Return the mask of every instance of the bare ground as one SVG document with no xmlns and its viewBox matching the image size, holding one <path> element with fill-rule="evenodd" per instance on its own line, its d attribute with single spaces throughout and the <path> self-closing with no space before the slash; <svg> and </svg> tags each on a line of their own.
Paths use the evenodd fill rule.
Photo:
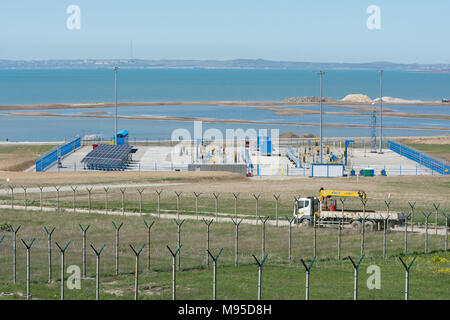
<svg viewBox="0 0 450 320">
<path fill-rule="evenodd" d="M 34 165 L 36 158 L 41 154 L 46 152 L 51 149 L 54 145 L 0 145 L 0 171 L 23 171 L 30 167 Z"/>
<path fill-rule="evenodd" d="M 270 196 L 274 193 L 305 195 L 316 195 L 321 187 L 340 190 L 364 190 L 370 198 L 385 199 L 389 196 L 396 199 L 427 201 L 440 201 L 444 204 L 449 202 L 448 195 L 450 187 L 450 176 L 443 176 L 437 175 L 429 176 L 374 177 L 357 179 L 353 177 L 333 178 L 334 179 L 321 178 L 293 177 L 281 179 L 270 179 L 248 178 L 236 173 L 220 172 L 114 172 L 34 173 L 12 172 L 0 172 L 0 182 L 6 187 L 6 178 L 10 178 L 10 183 L 16 185 L 40 185 L 45 186 L 83 184 L 125 184 L 153 182 L 182 182 L 182 184 L 164 187 L 168 191 L 181 191 L 185 194 L 192 194 L 193 191 L 206 193 L 219 192 L 227 193 L 238 192 L 250 194 L 262 193 Z"/>
</svg>

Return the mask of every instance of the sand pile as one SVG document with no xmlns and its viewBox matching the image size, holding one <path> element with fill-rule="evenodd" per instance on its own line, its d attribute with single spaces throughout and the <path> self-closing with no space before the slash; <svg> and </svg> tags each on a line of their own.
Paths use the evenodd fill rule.
<svg viewBox="0 0 450 320">
<path fill-rule="evenodd" d="M 383 102 L 390 103 L 402 104 L 403 103 L 409 104 L 414 103 L 423 103 L 423 101 L 421 100 L 409 100 L 398 98 L 397 98 L 386 96 L 383 97 Z M 377 102 L 381 99 L 377 98 L 373 101 L 376 102 Z"/>
<path fill-rule="evenodd" d="M 362 94 L 350 94 L 348 95 L 341 100 L 345 102 L 359 103 L 370 104 L 372 103 L 372 99 L 366 95 Z"/>
</svg>

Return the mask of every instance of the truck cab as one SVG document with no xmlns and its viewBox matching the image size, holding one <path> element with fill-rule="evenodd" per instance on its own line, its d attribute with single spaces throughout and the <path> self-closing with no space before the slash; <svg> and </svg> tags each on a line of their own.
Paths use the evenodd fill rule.
<svg viewBox="0 0 450 320">
<path fill-rule="evenodd" d="M 301 223 L 307 225 L 311 224 L 314 218 L 314 215 L 318 215 L 319 205 L 319 199 L 316 197 L 309 197 L 305 198 L 297 198 L 294 204 L 294 213 L 295 223 Z"/>
</svg>

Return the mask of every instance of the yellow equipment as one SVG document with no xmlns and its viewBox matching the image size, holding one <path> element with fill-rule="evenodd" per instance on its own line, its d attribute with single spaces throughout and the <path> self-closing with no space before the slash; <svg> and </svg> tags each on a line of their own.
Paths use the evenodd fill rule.
<svg viewBox="0 0 450 320">
<path fill-rule="evenodd" d="M 362 201 L 364 200 L 365 201 L 367 196 L 365 192 L 363 191 L 345 191 L 329 190 L 325 190 L 321 187 L 319 195 L 319 200 L 322 204 L 322 210 L 327 210 L 327 199 L 331 197 L 359 197 Z"/>
</svg>

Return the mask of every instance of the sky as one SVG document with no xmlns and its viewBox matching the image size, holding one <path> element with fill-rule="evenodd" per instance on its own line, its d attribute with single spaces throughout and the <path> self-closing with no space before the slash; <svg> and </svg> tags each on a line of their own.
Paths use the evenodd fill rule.
<svg viewBox="0 0 450 320">
<path fill-rule="evenodd" d="M 217 60 L 240 59 L 265 59 L 286 61 L 335 62 L 363 62 L 386 61 L 401 63 L 450 63 L 450 18 L 450 0 L 419 1 L 415 0 L 247 0 L 127 0 L 0 0 L 0 59 L 30 60 L 35 59 L 79 59 L 94 58 L 103 59 L 126 58 L 153 59 L 212 59 Z M 71 15 L 66 12 L 70 5 L 77 5 L 80 9 L 80 29 L 71 30 L 67 28 L 67 21 Z M 366 22 L 371 16 L 366 9 L 373 4 L 380 9 L 380 29 L 369 29 Z"/>
</svg>

